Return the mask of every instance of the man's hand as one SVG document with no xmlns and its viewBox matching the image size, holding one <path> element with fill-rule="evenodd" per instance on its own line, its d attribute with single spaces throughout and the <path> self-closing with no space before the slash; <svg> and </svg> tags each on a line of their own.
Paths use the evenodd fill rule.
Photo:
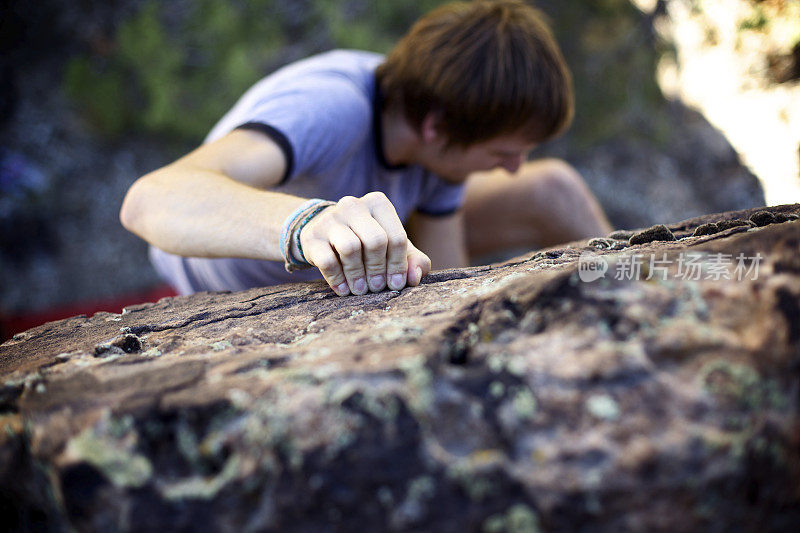
<svg viewBox="0 0 800 533">
<path fill-rule="evenodd" d="M 343 296 L 351 293 L 359 295 L 369 291 L 378 292 L 387 287 L 393 290 L 399 290 L 406 286 L 417 286 L 423 276 L 430 272 L 431 260 L 408 240 L 405 230 L 393 206 L 387 197 L 382 192 L 371 192 L 360 198 L 346 196 L 311 220 L 301 231 L 300 240 L 306 259 L 320 270 L 326 281 L 338 295 Z"/>
</svg>

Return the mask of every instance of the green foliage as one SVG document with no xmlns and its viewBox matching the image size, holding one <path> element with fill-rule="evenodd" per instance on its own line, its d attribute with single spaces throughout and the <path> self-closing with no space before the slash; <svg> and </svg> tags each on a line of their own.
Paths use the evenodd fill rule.
<svg viewBox="0 0 800 533">
<path fill-rule="evenodd" d="M 643 15 L 627 0 L 572 0 L 568 2 L 549 1 L 537 3 L 551 18 L 555 35 L 573 72 L 576 96 L 576 117 L 570 134 L 574 142 L 584 147 L 611 137 L 648 137 L 663 142 L 664 131 L 658 125 L 666 123 L 666 110 L 663 105 L 664 100 L 655 77 L 656 67 L 661 47 L 648 33 L 642 19 Z"/>
<path fill-rule="evenodd" d="M 276 53 L 284 43 L 280 12 L 275 0 L 255 0 L 247 2 L 221 2 L 202 0 L 189 4 L 185 10 L 167 20 L 162 4 L 149 0 L 133 16 L 122 22 L 114 38 L 115 49 L 108 57 L 87 55 L 73 58 L 67 65 L 64 81 L 66 91 L 84 110 L 88 119 L 102 132 L 114 136 L 131 129 L 160 134 L 183 140 L 199 141 L 242 92 L 274 65 Z"/>
<path fill-rule="evenodd" d="M 422 0 L 399 2 L 367 2 L 363 1 L 335 2 L 328 0 L 314 0 L 314 10 L 326 23 L 334 44 L 337 48 L 345 48 L 369 50 L 384 53 L 388 52 L 395 42 L 406 32 L 416 19 L 438 6 L 448 2 L 444 0 Z"/>
<path fill-rule="evenodd" d="M 113 76 L 98 76 L 93 66 L 93 62 L 87 57 L 78 57 L 73 59 L 67 64 L 64 80 L 67 92 L 75 100 L 83 104 L 88 120 L 104 132 L 118 135 L 128 124 L 124 113 L 120 111 L 125 105 L 124 98 L 125 87 L 121 77 Z"/>
<path fill-rule="evenodd" d="M 765 29 L 768 24 L 768 19 L 764 11 L 760 6 L 756 6 L 751 17 L 740 22 L 739 26 L 739 30 L 753 30 L 757 31 Z"/>
<path fill-rule="evenodd" d="M 86 119 L 105 135 L 116 136 L 131 130 L 197 143 L 252 83 L 285 62 L 331 48 L 348 48 L 387 52 L 418 18 L 448 0 L 369 1 L 365 0 L 296 0 L 290 4 L 274 0 L 199 0 L 187 3 L 146 1 L 135 14 L 120 23 L 110 52 L 85 54 L 71 59 L 63 76 L 65 89 L 83 111 Z M 659 136 L 659 124 L 665 123 L 662 107 L 663 99 L 654 78 L 658 53 L 646 31 L 639 12 L 626 0 L 573 0 L 569 2 L 541 0 L 534 3 L 547 14 L 575 77 L 577 116 L 570 136 L 583 147 L 612 136 Z"/>
</svg>

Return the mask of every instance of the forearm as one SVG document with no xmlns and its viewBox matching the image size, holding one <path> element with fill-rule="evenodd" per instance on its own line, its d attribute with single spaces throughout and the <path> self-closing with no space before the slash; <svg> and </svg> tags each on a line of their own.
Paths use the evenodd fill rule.
<svg viewBox="0 0 800 533">
<path fill-rule="evenodd" d="M 306 199 L 254 188 L 212 171 L 171 164 L 139 179 L 129 190 L 122 207 L 121 220 L 126 228 L 160 249 L 178 255 L 200 257 L 236 257 L 283 261 L 279 245 L 279 237 L 283 220 Z"/>
</svg>

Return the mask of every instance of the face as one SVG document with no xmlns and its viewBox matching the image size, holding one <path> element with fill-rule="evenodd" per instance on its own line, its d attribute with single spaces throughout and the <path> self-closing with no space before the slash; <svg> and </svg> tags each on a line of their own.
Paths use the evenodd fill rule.
<svg viewBox="0 0 800 533">
<path fill-rule="evenodd" d="M 447 181 L 453 183 L 463 183 L 471 173 L 491 170 L 497 168 L 502 168 L 511 173 L 515 173 L 526 160 L 529 154 L 537 145 L 518 135 L 504 135 L 464 147 L 457 146 L 446 148 L 444 141 L 439 141 L 438 145 L 434 143 L 430 159 L 426 167 Z"/>
</svg>

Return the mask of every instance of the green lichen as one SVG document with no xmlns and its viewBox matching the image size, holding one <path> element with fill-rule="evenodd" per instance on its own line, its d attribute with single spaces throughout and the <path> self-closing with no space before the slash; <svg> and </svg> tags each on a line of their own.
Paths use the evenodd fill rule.
<svg viewBox="0 0 800 533">
<path fill-rule="evenodd" d="M 120 440 L 126 438 L 126 436 L 131 435 L 135 430 L 135 421 L 132 415 L 122 415 L 124 416 L 104 418 L 108 434 L 114 439 Z"/>
<path fill-rule="evenodd" d="M 601 420 L 614 421 L 618 420 L 620 416 L 620 410 L 618 404 L 611 396 L 603 394 L 604 395 L 594 395 L 589 398 L 586 403 L 587 409 L 592 416 Z"/>
<path fill-rule="evenodd" d="M 304 462 L 303 454 L 291 434 L 291 427 L 292 421 L 281 406 L 285 406 L 288 398 L 269 399 L 271 400 L 262 399 L 254 403 L 240 425 L 243 430 L 242 439 L 246 447 L 254 449 L 271 449 L 287 459 L 288 467 L 294 471 L 300 470 Z M 271 464 L 273 460 L 265 455 L 266 463 Z"/>
<path fill-rule="evenodd" d="M 479 502 L 484 500 L 488 497 L 496 492 L 496 488 L 493 482 L 481 473 L 480 469 L 469 459 L 463 459 L 455 462 L 447 467 L 446 474 L 448 478 L 456 482 L 466 493 L 472 501 Z"/>
<path fill-rule="evenodd" d="M 240 467 L 241 461 L 235 454 L 228 459 L 219 474 L 211 477 L 192 476 L 192 477 L 178 481 L 167 483 L 160 486 L 159 490 L 164 497 L 169 500 L 179 500 L 196 499 L 209 500 L 215 497 L 219 492 L 222 489 L 232 481 L 236 479 L 240 472 Z"/>
<path fill-rule="evenodd" d="M 506 366 L 507 370 L 513 375 L 520 377 L 525 376 L 527 369 L 526 360 L 522 357 L 515 357 L 508 360 Z"/>
<path fill-rule="evenodd" d="M 516 413 L 521 419 L 526 420 L 530 419 L 535 415 L 537 408 L 537 402 L 531 391 L 526 388 L 520 387 L 515 390 L 512 402 L 512 404 Z"/>
<path fill-rule="evenodd" d="M 495 514 L 488 517 L 482 524 L 482 529 L 484 533 L 539 533 L 541 530 L 538 516 L 535 511 L 525 504 L 520 503 L 512 506 L 504 514 Z"/>
<path fill-rule="evenodd" d="M 330 381 L 326 385 L 325 402 L 326 404 L 335 405 L 340 405 L 345 400 L 360 390 L 359 385 L 351 381 L 338 382 Z"/>
<path fill-rule="evenodd" d="M 191 465 L 198 465 L 200 457 L 198 439 L 196 434 L 184 420 L 180 420 L 176 429 L 176 442 L 177 448 L 182 457 Z"/>
<path fill-rule="evenodd" d="M 69 441 L 67 448 L 69 456 L 83 460 L 94 466 L 110 479 L 113 484 L 119 487 L 140 487 L 145 485 L 153 475 L 153 468 L 147 457 L 133 451 L 136 435 L 132 431 L 118 438 L 114 436 L 112 432 L 104 433 L 100 430 L 91 427 L 86 429 L 76 437 Z"/>
<path fill-rule="evenodd" d="M 378 418 L 387 422 L 391 422 L 397 419 L 400 407 L 400 403 L 398 399 L 392 396 L 381 398 L 377 398 L 370 395 L 366 395 L 365 398 L 364 406 L 366 410 Z"/>
<path fill-rule="evenodd" d="M 496 374 L 501 373 L 505 369 L 506 365 L 506 356 L 503 354 L 493 354 L 489 356 L 487 363 L 491 372 Z"/>
<path fill-rule="evenodd" d="M 231 342 L 227 340 L 223 340 L 225 341 L 219 341 L 215 342 L 210 345 L 213 350 L 216 351 L 221 351 L 226 349 L 227 348 L 232 348 L 233 346 Z"/>
<path fill-rule="evenodd" d="M 768 408 L 779 410 L 785 409 L 789 403 L 788 398 L 775 381 L 770 379 L 763 379 L 753 367 L 743 364 L 735 363 L 722 359 L 717 359 L 705 364 L 698 373 L 698 379 L 702 388 L 715 397 L 732 402 L 737 407 L 749 410 Z"/>
<path fill-rule="evenodd" d="M 509 509 L 506 514 L 509 533 L 537 533 L 540 531 L 538 515 L 531 508 L 524 504 L 516 504 Z"/>
<path fill-rule="evenodd" d="M 405 375 L 410 392 L 409 406 L 412 411 L 419 416 L 425 416 L 429 412 L 433 405 L 434 400 L 433 385 L 434 377 L 432 371 L 428 368 L 426 359 L 423 355 L 419 355 L 412 358 L 402 360 L 398 365 Z"/>
<path fill-rule="evenodd" d="M 436 490 L 434 479 L 428 475 L 423 475 L 412 480 L 407 487 L 406 500 L 421 502 L 420 501 L 431 499 L 434 495 Z"/>
<path fill-rule="evenodd" d="M 499 398 L 503 396 L 505 392 L 505 387 L 503 383 L 499 381 L 494 381 L 490 383 L 489 391 L 491 396 L 495 398 Z"/>
<path fill-rule="evenodd" d="M 507 520 L 504 514 L 496 514 L 490 516 L 483 522 L 482 527 L 482 531 L 485 533 L 505 533 L 507 525 Z"/>
</svg>

